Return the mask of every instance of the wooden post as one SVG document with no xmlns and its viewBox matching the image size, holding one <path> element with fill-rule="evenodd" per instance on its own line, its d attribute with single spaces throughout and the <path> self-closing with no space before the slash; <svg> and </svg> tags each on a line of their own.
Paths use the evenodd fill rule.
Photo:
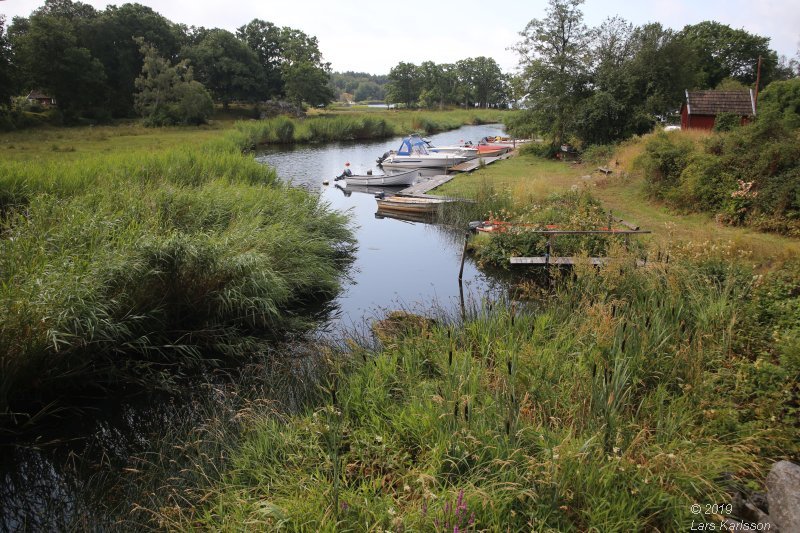
<svg viewBox="0 0 800 533">
<path fill-rule="evenodd" d="M 459 283 L 462 281 L 465 258 L 467 249 L 469 235 L 468 232 L 465 236 L 461 257 L 459 274 L 458 277 Z"/>
</svg>

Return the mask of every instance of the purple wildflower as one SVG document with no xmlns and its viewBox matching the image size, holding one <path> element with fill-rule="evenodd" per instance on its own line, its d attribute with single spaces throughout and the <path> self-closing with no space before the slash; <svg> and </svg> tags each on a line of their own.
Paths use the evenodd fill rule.
<svg viewBox="0 0 800 533">
<path fill-rule="evenodd" d="M 474 524 L 475 520 L 475 516 L 474 512 L 472 512 L 468 522 L 468 525 L 472 526 Z"/>
<path fill-rule="evenodd" d="M 453 531 L 453 533 L 459 533 L 459 529 L 458 525 L 455 525 Z"/>
<path fill-rule="evenodd" d="M 424 516 L 427 514 L 428 507 L 427 503 L 427 499 L 426 499 L 423 501 L 422 508 L 423 517 Z"/>
</svg>

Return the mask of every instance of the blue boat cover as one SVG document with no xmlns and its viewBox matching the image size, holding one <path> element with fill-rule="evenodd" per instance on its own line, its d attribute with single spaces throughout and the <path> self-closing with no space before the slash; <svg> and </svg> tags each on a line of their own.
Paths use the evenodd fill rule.
<svg viewBox="0 0 800 533">
<path fill-rule="evenodd" d="M 418 135 L 411 135 L 411 136 L 404 138 L 398 151 L 397 150 L 397 155 L 406 156 L 414 154 L 415 155 L 426 155 L 429 153 L 427 149 L 427 143 Z"/>
</svg>

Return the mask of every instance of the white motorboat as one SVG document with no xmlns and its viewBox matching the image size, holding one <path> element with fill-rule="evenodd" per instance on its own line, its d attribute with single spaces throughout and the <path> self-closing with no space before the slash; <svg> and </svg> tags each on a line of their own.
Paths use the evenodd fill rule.
<svg viewBox="0 0 800 533">
<path fill-rule="evenodd" d="M 474 157 L 463 152 L 459 153 L 435 153 L 431 152 L 426 142 L 419 135 L 412 135 L 403 139 L 399 150 L 390 152 L 377 160 L 383 168 L 448 168 L 457 165 Z"/>
</svg>

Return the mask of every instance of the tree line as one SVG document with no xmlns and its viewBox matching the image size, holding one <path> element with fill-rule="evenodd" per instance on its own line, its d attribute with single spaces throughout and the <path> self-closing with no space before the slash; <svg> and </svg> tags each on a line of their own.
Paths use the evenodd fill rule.
<svg viewBox="0 0 800 533">
<path fill-rule="evenodd" d="M 503 73 L 495 60 L 488 57 L 481 56 L 476 58 L 468 58 L 452 63 L 438 64 L 429 60 L 417 65 L 411 63 L 401 62 L 390 70 L 386 93 L 386 100 L 391 103 L 399 103 L 409 107 L 443 108 L 450 105 L 489 107 L 505 106 L 509 102 L 511 94 L 510 76 Z"/>
<path fill-rule="evenodd" d="M 583 23 L 582 0 L 550 0 L 545 18 L 531 20 L 520 34 L 522 38 L 514 47 L 520 58 L 520 75 L 513 80 L 515 92 L 524 96 L 526 110 L 513 122 L 512 129 L 522 135 L 544 134 L 554 147 L 574 138 L 588 144 L 604 144 L 650 131 L 656 120 L 664 120 L 679 109 L 687 89 L 740 88 L 755 87 L 759 56 L 762 60 L 760 84 L 763 88 L 772 81 L 789 79 L 798 73 L 797 62 L 780 59 L 775 51 L 769 48 L 769 38 L 760 36 L 716 22 L 706 21 L 676 31 L 655 23 L 636 26 L 619 17 L 609 18 L 598 27 L 592 28 Z"/>
<path fill-rule="evenodd" d="M 146 52 L 151 54 L 151 75 L 180 67 L 181 74 L 172 73 L 173 83 L 176 75 L 183 81 L 200 83 L 216 101 L 226 106 L 233 101 L 255 102 L 275 98 L 313 105 L 326 104 L 335 96 L 329 84 L 330 64 L 324 61 L 316 38 L 294 28 L 277 26 L 271 22 L 255 19 L 232 32 L 217 28 L 197 27 L 174 23 L 145 5 L 130 3 L 98 10 L 87 4 L 65 0 L 46 0 L 45 4 L 27 17 L 15 17 L 9 24 L 0 16 L 0 109 L 9 110 L 9 98 L 37 89 L 56 99 L 60 111 L 67 121 L 79 118 L 108 119 L 134 116 L 137 108 L 137 78 L 148 77 L 143 71 Z M 161 58 L 160 69 L 153 70 L 155 57 Z"/>
</svg>

